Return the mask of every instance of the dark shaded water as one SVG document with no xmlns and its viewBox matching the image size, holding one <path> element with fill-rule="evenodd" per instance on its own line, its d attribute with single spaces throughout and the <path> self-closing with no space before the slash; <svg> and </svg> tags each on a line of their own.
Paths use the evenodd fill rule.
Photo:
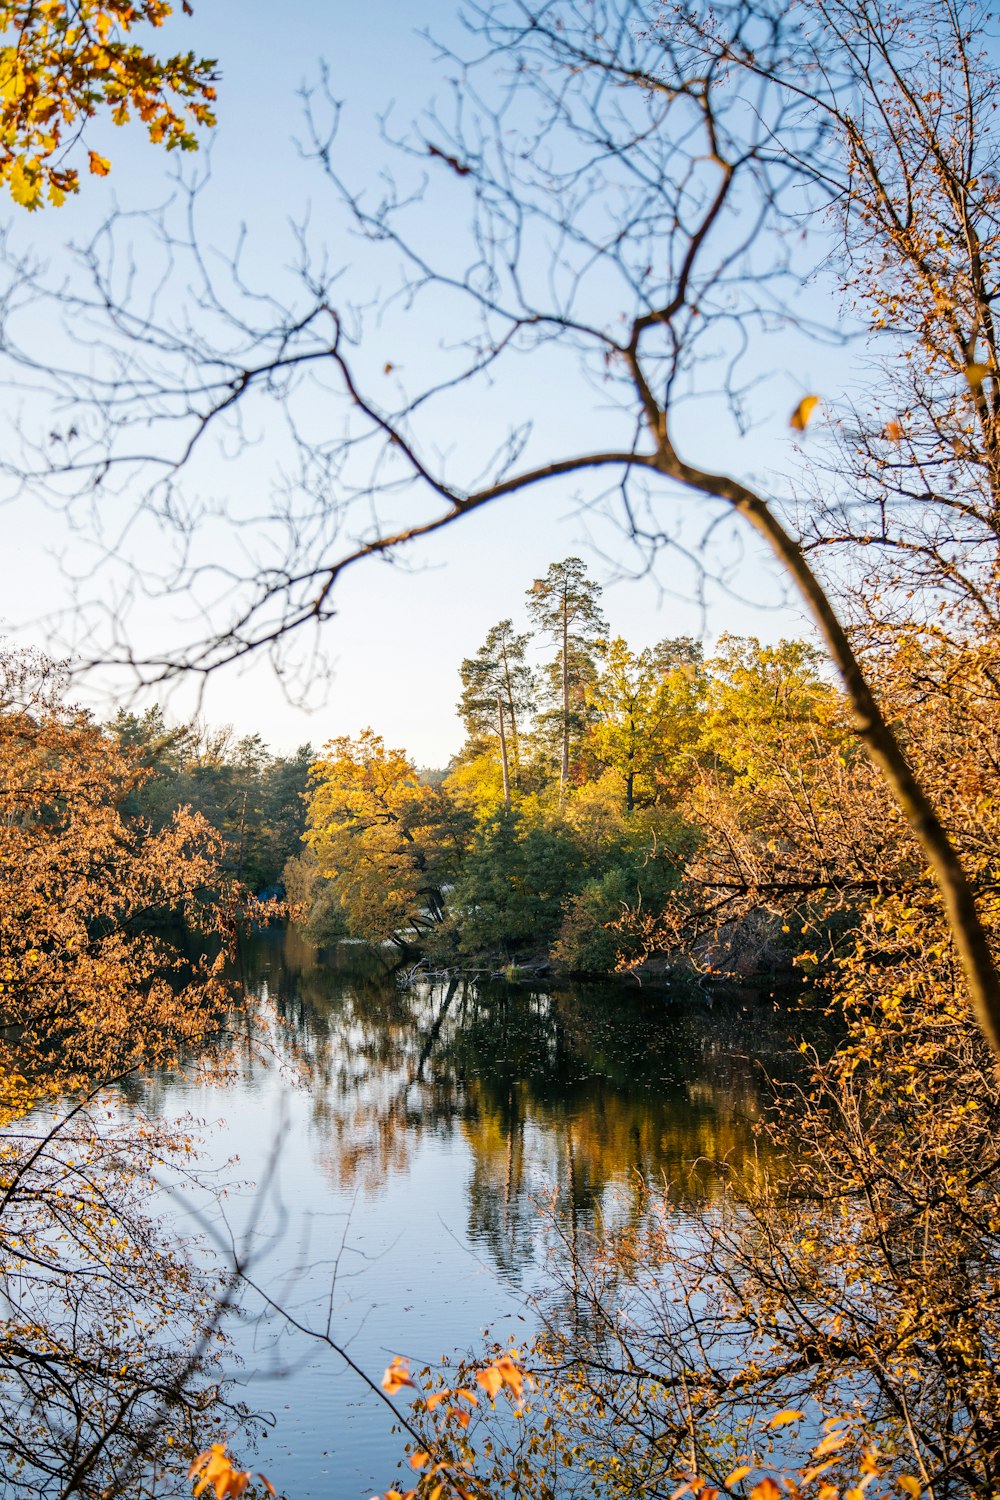
<svg viewBox="0 0 1000 1500">
<path fill-rule="evenodd" d="M 637 1173 L 667 1175 L 680 1201 L 719 1191 L 718 1162 L 739 1159 L 751 1146 L 753 1121 L 768 1097 L 766 1076 L 785 1071 L 791 1025 L 772 1003 L 759 997 L 718 1001 L 608 986 L 566 987 L 545 995 L 506 987 L 429 984 L 405 991 L 374 956 L 347 946 L 321 960 L 290 932 L 273 931 L 254 939 L 246 955 L 247 979 L 263 1010 L 279 1019 L 279 1058 L 268 1067 L 248 1058 L 231 1087 L 209 1089 L 174 1079 L 150 1085 L 147 1103 L 172 1116 L 188 1110 L 205 1122 L 206 1154 L 230 1188 L 219 1209 L 177 1202 L 178 1222 L 195 1232 L 204 1214 L 250 1258 L 252 1275 L 299 1323 L 330 1332 L 375 1379 L 397 1352 L 420 1365 L 475 1345 L 484 1331 L 524 1339 L 532 1329 L 526 1297 L 545 1276 L 545 1225 L 551 1212 L 572 1228 L 627 1200 Z M 275 1422 L 255 1461 L 294 1500 L 371 1495 L 392 1483 L 401 1450 L 388 1413 L 326 1345 L 293 1330 L 248 1294 L 234 1336 L 246 1401 L 274 1413 Z"/>
</svg>

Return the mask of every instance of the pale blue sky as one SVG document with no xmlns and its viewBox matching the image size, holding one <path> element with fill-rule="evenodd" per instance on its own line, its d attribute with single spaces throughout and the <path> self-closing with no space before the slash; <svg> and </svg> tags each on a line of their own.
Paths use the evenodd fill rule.
<svg viewBox="0 0 1000 1500">
<path fill-rule="evenodd" d="M 803 615 L 750 538 L 731 526 L 716 540 L 714 558 L 734 561 L 734 579 L 745 602 L 710 587 L 704 614 L 689 570 L 675 554 L 662 553 L 655 578 L 626 579 L 636 562 L 606 519 L 578 513 L 572 488 L 552 488 L 509 500 L 454 527 L 392 566 L 369 564 L 343 580 L 338 618 L 327 629 L 326 645 L 336 668 L 325 705 L 309 715 L 289 705 L 265 661 L 217 676 L 208 686 L 203 711 L 212 722 L 232 722 L 240 732 L 259 731 L 276 749 L 355 730 L 367 724 L 410 750 L 421 764 L 442 764 L 460 742 L 454 711 L 460 660 L 477 648 L 489 627 L 505 614 L 522 621 L 524 590 L 553 561 L 576 552 L 608 586 L 604 604 L 613 629 L 640 646 L 667 635 L 750 631 L 766 638 L 804 631 Z M 328 236 L 335 260 L 358 264 L 359 248 L 330 214 L 330 199 L 312 164 L 302 160 L 293 139 L 302 133 L 299 88 L 316 80 L 320 58 L 329 65 L 333 91 L 345 104 L 337 159 L 353 183 L 375 177 L 386 154 L 374 118 L 391 103 L 400 129 L 416 117 L 446 77 L 417 33 L 425 26 L 446 37 L 455 33 L 454 9 L 442 0 L 416 6 L 387 0 L 364 7 L 339 1 L 287 0 L 279 12 L 261 0 L 198 0 L 194 20 L 177 19 L 175 42 L 220 58 L 223 73 L 209 193 L 203 205 L 202 230 L 223 249 L 231 244 L 241 223 L 246 223 L 251 268 L 280 281 L 294 252 L 287 224 L 310 208 L 313 237 Z M 159 201 L 167 178 L 163 157 L 131 133 L 108 130 L 96 142 L 115 163 L 108 183 L 87 180 L 80 202 L 13 223 L 20 242 L 38 249 L 58 268 L 66 239 L 83 236 L 116 199 L 129 208 Z M 739 474 L 758 472 L 762 463 L 795 464 L 786 415 L 804 389 L 828 389 L 836 362 L 817 348 L 802 369 L 796 352 L 765 398 L 761 426 L 748 438 L 691 431 L 692 442 L 708 443 L 712 462 Z M 0 620 L 17 627 L 59 603 L 60 581 L 45 552 L 65 542 L 50 519 L 22 505 L 6 512 L 9 555 Z M 521 394 L 544 429 L 564 433 L 567 445 L 586 439 L 592 415 L 554 383 L 554 374 L 539 361 Z M 473 451 L 479 433 L 503 423 L 505 412 L 471 410 L 455 401 L 454 432 L 440 432 L 441 446 Z M 442 330 L 410 327 L 408 342 L 372 352 L 373 362 L 429 359 Z M 147 625 L 165 643 L 174 627 L 169 609 Z M 171 706 L 175 717 L 189 712 L 191 696 L 182 689 Z M 30 628 L 38 644 L 46 644 L 42 627 Z"/>
</svg>

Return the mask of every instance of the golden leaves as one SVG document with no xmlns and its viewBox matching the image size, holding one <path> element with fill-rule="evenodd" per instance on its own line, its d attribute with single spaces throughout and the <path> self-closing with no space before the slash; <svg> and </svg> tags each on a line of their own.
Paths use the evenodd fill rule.
<svg viewBox="0 0 1000 1500">
<path fill-rule="evenodd" d="M 445 1494 L 452 1500 L 472 1500 L 472 1495 L 482 1493 L 480 1484 L 473 1474 L 472 1451 L 465 1439 L 471 1420 L 470 1410 L 479 1407 L 480 1398 L 468 1384 L 438 1389 L 412 1405 L 415 1413 L 422 1411 L 432 1420 L 423 1427 L 422 1444 L 409 1455 L 408 1464 L 420 1477 L 416 1488 L 403 1491 L 391 1489 L 384 1492 L 380 1500 L 414 1500 L 418 1493 L 428 1500 L 438 1500 Z M 535 1384 L 521 1366 L 519 1352 L 513 1348 L 475 1371 L 475 1382 L 492 1400 L 506 1390 L 512 1402 L 520 1402 L 526 1387 Z M 382 1387 L 391 1395 L 406 1386 L 414 1387 L 407 1359 L 395 1355 L 383 1376 Z M 514 1416 L 523 1416 L 522 1408 L 515 1405 Z M 708 1500 L 716 1500 L 716 1491 Z"/>
<path fill-rule="evenodd" d="M 525 1374 L 512 1358 L 505 1356 L 495 1360 L 492 1364 L 477 1372 L 476 1381 L 493 1400 L 504 1386 L 508 1387 L 517 1400 L 521 1400 L 525 1381 Z"/>
<path fill-rule="evenodd" d="M 895 419 L 891 419 L 885 425 L 883 431 L 883 435 L 886 440 L 894 444 L 899 444 L 902 440 L 904 435 L 903 428 L 900 422 Z"/>
<path fill-rule="evenodd" d="M 5 182 L 15 202 L 30 210 L 40 207 L 45 197 L 56 206 L 79 187 L 78 169 L 62 164 L 64 151 L 103 107 L 115 125 L 125 124 L 133 113 L 143 122 L 150 140 L 169 149 L 193 150 L 197 145 L 195 129 L 214 125 L 215 63 L 187 52 L 161 59 L 130 39 L 130 33 L 144 26 L 161 27 L 172 12 L 164 0 L 79 0 L 71 7 L 63 0 L 40 4 L 24 0 L 7 0 L 0 8 L 4 31 L 12 43 L 0 48 L 0 182 Z M 88 151 L 89 172 L 95 176 L 107 176 L 111 165 L 103 155 Z"/>
<path fill-rule="evenodd" d="M 804 432 L 820 404 L 821 398 L 814 394 L 808 394 L 801 399 L 789 419 L 789 426 L 795 431 Z"/>
<path fill-rule="evenodd" d="M 40 206 L 42 201 L 42 184 L 41 175 L 37 162 L 30 162 L 23 158 L 19 158 L 12 163 L 8 176 L 8 188 L 14 202 L 30 211 Z"/>
<path fill-rule="evenodd" d="M 251 1471 L 237 1470 L 226 1452 L 226 1443 L 216 1443 L 196 1457 L 188 1469 L 188 1479 L 198 1481 L 194 1484 L 193 1493 L 196 1499 L 211 1488 L 216 1500 L 238 1500 L 247 1491 L 252 1479 Z M 270 1482 L 262 1475 L 257 1474 L 267 1494 L 273 1497 L 276 1492 Z"/>
</svg>

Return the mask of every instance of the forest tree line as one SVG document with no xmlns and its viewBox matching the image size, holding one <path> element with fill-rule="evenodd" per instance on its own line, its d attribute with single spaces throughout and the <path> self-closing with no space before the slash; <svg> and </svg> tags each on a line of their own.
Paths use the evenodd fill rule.
<svg viewBox="0 0 1000 1500">
<path fill-rule="evenodd" d="M 605 973 L 619 966 L 693 958 L 702 969 L 743 974 L 829 967 L 854 939 L 873 897 L 929 890 L 915 843 L 858 743 L 844 695 L 824 671 L 821 652 L 807 641 L 722 636 L 711 655 L 698 640 L 678 636 L 639 649 L 609 632 L 599 587 L 577 557 L 555 563 L 526 592 L 526 630 L 504 618 L 461 664 L 458 703 L 465 739 L 446 769 L 424 769 L 370 728 L 283 756 L 271 754 L 260 738 L 192 725 L 170 729 L 160 709 L 119 713 L 107 727 L 139 773 L 121 811 L 160 832 L 181 807 L 198 814 L 221 838 L 219 876 L 261 896 L 287 895 L 295 921 L 318 944 L 349 938 L 423 952 L 444 966 L 550 966 L 575 973 Z M 969 861 L 984 844 L 968 789 L 985 784 L 993 739 L 990 647 L 913 632 L 903 640 L 873 629 L 868 647 L 881 692 L 929 783 L 952 802 Z"/>
<path fill-rule="evenodd" d="M 419 947 L 444 962 L 549 963 L 573 972 L 605 972 L 650 953 L 649 922 L 679 897 L 684 875 L 719 836 L 712 826 L 712 801 L 739 798 L 746 810 L 782 770 L 786 750 L 799 739 L 793 765 L 806 777 L 820 747 L 839 756 L 857 753 L 841 695 L 822 672 L 820 652 L 801 640 L 767 646 L 752 638 L 723 637 L 711 658 L 692 637 L 671 638 L 638 649 L 608 631 L 599 588 L 578 557 L 552 564 L 527 592 L 528 630 L 518 630 L 510 617 L 497 623 L 461 666 L 460 714 L 466 739 L 445 772 L 421 772 L 404 750 L 389 747 L 373 729 L 332 740 L 311 767 L 305 850 L 285 868 L 289 895 L 316 941 L 347 937 Z M 722 968 L 785 964 L 792 953 L 779 920 L 748 920 L 742 915 L 701 948 L 702 959 Z"/>
</svg>

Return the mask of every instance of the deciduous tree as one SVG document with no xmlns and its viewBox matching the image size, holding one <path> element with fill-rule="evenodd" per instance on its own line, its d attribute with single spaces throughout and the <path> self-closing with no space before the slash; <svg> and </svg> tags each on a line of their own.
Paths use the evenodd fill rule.
<svg viewBox="0 0 1000 1500">
<path fill-rule="evenodd" d="M 150 1201 L 160 1174 L 190 1178 L 193 1142 L 188 1130 L 148 1118 L 120 1086 L 136 1069 L 170 1067 L 191 1051 L 211 1056 L 213 1039 L 223 1041 L 232 997 L 221 968 L 226 914 L 210 895 L 218 886 L 218 842 L 202 818 L 181 809 L 157 832 L 122 810 L 147 773 L 136 755 L 84 713 L 66 704 L 58 672 L 44 659 L 3 651 L 0 655 L 0 1276 L 5 1307 L 0 1339 L 0 1467 L 4 1492 L 14 1497 L 155 1494 L 173 1443 L 187 1444 L 203 1414 L 223 1401 L 222 1388 L 206 1384 L 220 1334 L 216 1314 L 227 1293 L 224 1276 L 180 1251 Z M 202 939 L 203 956 L 193 956 L 168 924 L 181 922 Z"/>
<path fill-rule="evenodd" d="M 351 934 L 371 941 L 404 943 L 407 935 L 441 922 L 445 909 L 445 885 L 454 866 L 456 843 L 452 809 L 445 793 L 422 782 L 404 751 L 386 747 L 382 738 L 368 728 L 356 737 L 342 736 L 330 742 L 312 768 L 306 842 L 316 856 L 320 877 L 333 882 Z"/>
</svg>

